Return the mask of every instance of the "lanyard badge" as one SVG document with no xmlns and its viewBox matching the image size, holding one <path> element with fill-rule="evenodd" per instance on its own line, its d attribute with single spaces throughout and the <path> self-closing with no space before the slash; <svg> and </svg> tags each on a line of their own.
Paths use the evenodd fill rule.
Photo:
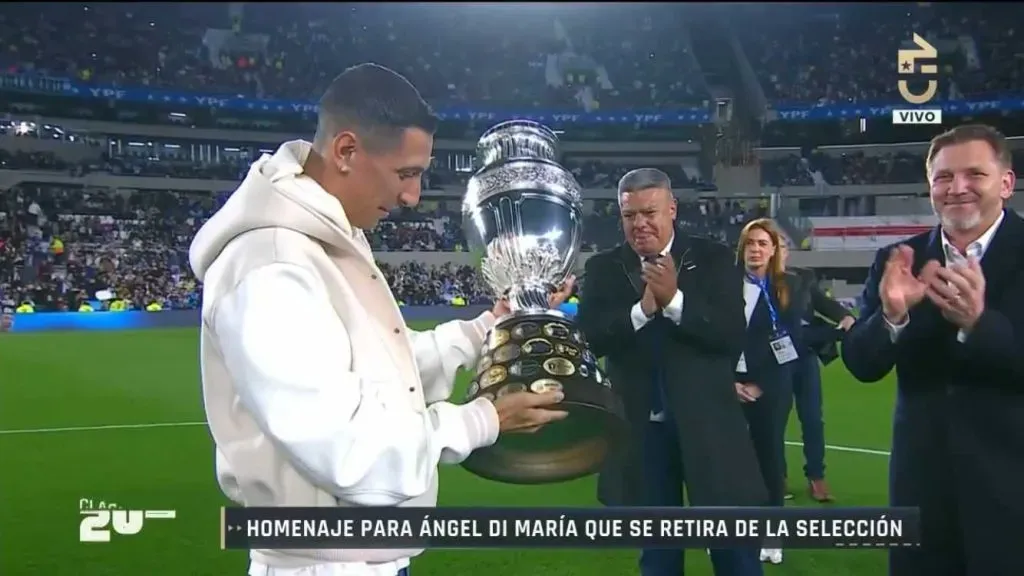
<svg viewBox="0 0 1024 576">
<path fill-rule="evenodd" d="M 761 278 L 748 274 L 748 279 L 760 288 L 762 295 L 765 299 L 772 327 L 772 333 L 770 345 L 778 364 L 785 364 L 797 359 L 799 355 L 790 336 L 784 328 L 779 325 L 778 312 L 773 302 L 770 284 L 767 278 Z"/>
</svg>

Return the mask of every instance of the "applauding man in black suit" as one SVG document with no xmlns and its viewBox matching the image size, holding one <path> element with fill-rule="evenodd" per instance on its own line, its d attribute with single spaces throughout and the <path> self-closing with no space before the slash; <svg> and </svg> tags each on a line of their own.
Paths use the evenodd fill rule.
<svg viewBox="0 0 1024 576">
<path fill-rule="evenodd" d="M 727 246 L 684 235 L 675 228 L 676 205 L 668 176 L 656 169 L 639 169 L 626 174 L 619 183 L 619 201 L 626 244 L 591 257 L 586 263 L 586 278 L 581 295 L 578 320 L 595 354 L 606 358 L 606 370 L 622 399 L 633 432 L 621 456 L 609 460 L 599 479 L 599 499 L 608 506 L 683 506 L 683 483 L 693 506 L 763 505 L 767 497 L 741 407 L 734 392 L 734 369 L 743 347 L 745 328 L 743 277 Z M 711 550 L 716 576 L 753 576 L 763 574 L 756 549 Z M 683 570 L 682 550 L 643 550 L 640 562 L 641 576 L 678 576 Z"/>
<path fill-rule="evenodd" d="M 941 222 L 937 228 L 880 251 L 865 286 L 861 314 L 840 347 L 844 361 L 854 376 L 867 383 L 880 380 L 896 367 L 897 389 L 890 468 L 890 503 L 895 506 L 920 507 L 922 547 L 890 550 L 890 575 L 1018 576 L 1024 573 L 1024 557 L 1018 549 L 1024 540 L 1024 507 L 1017 487 L 1024 469 L 1024 219 L 1004 206 L 1016 187 L 1011 154 L 1004 136 L 989 126 L 965 124 L 933 139 L 926 165 L 933 207 Z"/>
</svg>

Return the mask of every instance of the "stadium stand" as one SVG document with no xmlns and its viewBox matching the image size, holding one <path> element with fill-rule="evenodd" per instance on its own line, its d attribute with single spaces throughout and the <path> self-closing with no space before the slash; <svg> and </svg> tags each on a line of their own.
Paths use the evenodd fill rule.
<svg viewBox="0 0 1024 576">
<path fill-rule="evenodd" d="M 940 47 L 940 103 L 950 120 L 990 121 L 1012 135 L 1024 133 L 1011 112 L 1024 107 L 1012 94 L 1019 81 L 1019 42 L 1004 26 L 1024 14 L 1018 5 L 989 5 L 984 13 L 954 4 L 905 4 L 866 6 L 747 5 L 723 18 L 715 9 L 677 6 L 607 7 L 587 13 L 548 6 L 502 18 L 502 7 L 398 11 L 383 5 L 299 5 L 284 12 L 274 4 L 213 4 L 183 8 L 154 4 L 6 5 L 0 8 L 0 29 L 9 45 L 0 62 L 0 303 L 7 312 L 30 300 L 36 310 L 73 310 L 105 289 L 138 309 L 157 301 L 164 309 L 195 307 L 199 296 L 184 255 L 192 233 L 220 204 L 254 159 L 290 138 L 309 137 L 316 108 L 310 99 L 342 68 L 361 61 L 376 61 L 408 75 L 444 119 L 421 205 L 393 214 L 368 235 L 399 299 L 411 305 L 450 302 L 455 295 L 476 303 L 489 298 L 472 269 L 460 228 L 459 203 L 462 187 L 474 169 L 473 140 L 486 126 L 510 117 L 533 118 L 557 128 L 565 141 L 563 162 L 587 190 L 584 249 L 590 253 L 621 241 L 613 187 L 623 172 L 638 166 L 659 166 L 671 175 L 680 201 L 680 223 L 690 231 L 730 243 L 745 220 L 770 213 L 782 224 L 800 259 L 852 295 L 873 249 L 933 224 L 924 181 L 924 142 L 942 127 L 891 126 L 888 116 L 900 100 L 894 86 L 896 52 L 914 30 Z"/>
</svg>

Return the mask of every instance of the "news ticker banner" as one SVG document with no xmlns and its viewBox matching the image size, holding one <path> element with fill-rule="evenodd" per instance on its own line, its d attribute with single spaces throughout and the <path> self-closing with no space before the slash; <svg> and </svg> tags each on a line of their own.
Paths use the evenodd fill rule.
<svg viewBox="0 0 1024 576">
<path fill-rule="evenodd" d="M 756 547 L 769 543 L 790 549 L 910 547 L 919 545 L 919 514 L 916 508 L 489 508 L 222 508 L 222 549 L 282 548 L 287 549 L 341 548 L 348 549 L 491 548 L 712 548 L 746 546 Z"/>
</svg>

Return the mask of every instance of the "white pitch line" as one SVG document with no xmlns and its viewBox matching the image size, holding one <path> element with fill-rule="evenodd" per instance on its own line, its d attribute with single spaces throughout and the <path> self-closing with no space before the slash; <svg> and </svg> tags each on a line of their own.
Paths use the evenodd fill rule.
<svg viewBox="0 0 1024 576">
<path fill-rule="evenodd" d="M 0 435 L 18 435 L 75 432 L 113 430 L 142 429 L 147 429 L 181 427 L 205 426 L 207 422 L 167 422 L 162 423 L 123 424 L 113 425 L 86 426 L 66 427 L 0 430 Z"/>
<path fill-rule="evenodd" d="M 892 452 L 882 450 L 854 447 L 830 445 L 824 446 L 828 450 L 842 452 L 864 454 L 890 457 Z M 792 441 L 786 441 L 785 444 L 789 446 L 795 446 L 802 447 L 804 443 Z"/>
<path fill-rule="evenodd" d="M 112 430 L 145 429 L 205 426 L 207 422 L 168 422 L 166 423 L 153 423 L 88 426 L 64 427 L 24 429 L 12 429 L 6 430 L 0 429 L 0 435 L 18 435 L 75 432 Z M 882 456 L 891 456 L 889 451 L 855 447 L 831 445 L 825 445 L 826 449 L 834 451 Z M 803 445 L 801 442 L 787 441 L 786 445 L 799 447 Z"/>
</svg>

